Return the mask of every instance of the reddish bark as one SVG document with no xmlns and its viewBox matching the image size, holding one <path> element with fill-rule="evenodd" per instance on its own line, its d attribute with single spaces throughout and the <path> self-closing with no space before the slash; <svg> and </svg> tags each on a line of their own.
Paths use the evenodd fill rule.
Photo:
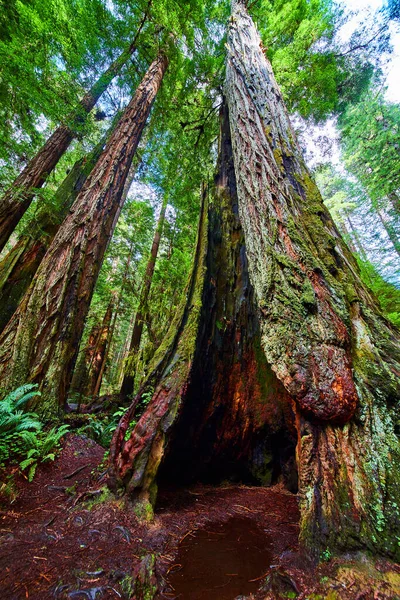
<svg viewBox="0 0 400 600">
<path fill-rule="evenodd" d="M 60 208 L 56 211 L 41 210 L 35 220 L 27 226 L 16 243 L 0 263 L 0 334 L 17 309 L 20 302 L 27 290 L 50 244 L 57 232 L 60 225 L 68 213 L 79 192 L 82 188 L 90 172 L 100 156 L 108 136 L 106 136 L 87 156 L 77 161 L 54 195 L 54 204 Z"/>
<path fill-rule="evenodd" d="M 168 63 L 166 56 L 162 52 L 153 62 L 110 138 L 103 152 L 52 243 L 36 274 L 34 282 L 1 337 L 0 380 L 3 385 L 14 386 L 29 380 L 39 383 L 43 392 L 40 407 L 43 412 L 51 413 L 64 404 L 87 312 L 106 248 L 121 210 L 124 186 L 132 160 Z"/>
</svg>

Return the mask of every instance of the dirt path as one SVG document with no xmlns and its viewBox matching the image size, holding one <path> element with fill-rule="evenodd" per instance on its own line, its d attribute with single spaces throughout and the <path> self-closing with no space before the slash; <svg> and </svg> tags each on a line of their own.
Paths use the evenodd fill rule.
<svg viewBox="0 0 400 600">
<path fill-rule="evenodd" d="M 176 561 L 189 552 L 199 530 L 219 534 L 229 522 L 266 536 L 269 563 L 258 578 L 263 590 L 250 597 L 275 599 L 292 597 L 318 599 L 378 600 L 400 598 L 400 569 L 387 563 L 366 561 L 361 569 L 359 557 L 351 557 L 346 561 L 330 561 L 317 569 L 299 550 L 297 540 L 299 515 L 295 496 L 278 487 L 269 489 L 240 486 L 196 486 L 188 490 L 161 490 L 154 520 L 148 524 L 138 520 L 134 512 L 104 491 L 106 465 L 102 465 L 104 450 L 91 440 L 70 434 L 66 439 L 63 450 L 55 462 L 42 466 L 31 484 L 20 476 L 15 480 L 20 494 L 15 502 L 2 508 L 0 522 L 0 600 L 90 599 L 96 600 L 117 598 L 151 600 L 157 587 L 155 598 L 176 598 L 177 594 L 169 584 L 179 580 L 178 574 L 183 565 Z M 218 592 L 215 587 L 210 591 L 209 600 L 227 598 L 228 591 Z M 200 594 L 179 596 L 183 600 L 208 597 Z M 221 590 L 225 584 L 221 567 Z M 243 542 L 243 554 L 247 546 Z"/>
</svg>

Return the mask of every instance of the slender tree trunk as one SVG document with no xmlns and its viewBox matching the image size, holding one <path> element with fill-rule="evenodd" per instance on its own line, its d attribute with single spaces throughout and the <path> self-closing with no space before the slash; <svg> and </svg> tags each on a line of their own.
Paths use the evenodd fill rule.
<svg viewBox="0 0 400 600">
<path fill-rule="evenodd" d="M 37 216 L 26 228 L 16 243 L 6 255 L 0 264 L 0 334 L 17 309 L 20 302 L 27 290 L 46 252 L 58 230 L 90 173 L 100 156 L 111 130 L 107 134 L 89 154 L 76 162 L 67 176 L 54 195 L 54 204 L 60 208 L 56 211 L 42 210 Z"/>
<path fill-rule="evenodd" d="M 76 131 L 97 102 L 100 97 L 134 52 L 136 48 L 136 41 L 147 18 L 147 11 L 133 41 L 108 68 L 85 95 L 69 118 L 70 125 L 63 124 L 57 128 L 38 152 L 29 162 L 0 200 L 0 251 L 2 250 L 20 220 L 30 205 L 36 193 L 37 189 L 42 187 L 49 175 L 65 152 L 76 135 Z"/>
<path fill-rule="evenodd" d="M 400 528 L 397 511 L 400 495 L 398 486 L 400 458 L 398 441 L 394 433 L 395 407 L 400 397 L 400 335 L 381 316 L 374 299 L 361 282 L 355 262 L 342 240 L 305 165 L 270 65 L 261 49 L 260 38 L 241 0 L 234 0 L 228 35 L 227 90 L 241 221 L 245 236 L 250 275 L 259 309 L 263 349 L 270 365 L 295 402 L 298 428 L 298 455 L 301 519 L 301 538 L 315 553 L 327 548 L 366 547 L 398 557 L 400 548 L 395 540 Z"/>
<path fill-rule="evenodd" d="M 131 163 L 168 63 L 166 56 L 161 52 L 150 67 L 109 140 L 103 152 L 43 259 L 32 284 L 16 312 L 1 336 L 0 365 L 0 385 L 13 387 L 27 381 L 33 381 L 40 384 L 42 395 L 38 408 L 43 414 L 52 415 L 64 405 L 86 316 L 105 251 L 122 208 L 122 194 Z"/>
<path fill-rule="evenodd" d="M 107 363 L 109 352 L 111 342 L 115 327 L 116 317 L 113 313 L 114 305 L 114 298 L 109 307 L 110 310 L 107 311 L 107 326 L 104 330 L 104 342 L 102 347 L 100 368 L 97 369 L 97 375 L 94 387 L 92 391 L 92 398 L 97 398 L 99 394 L 104 373 Z"/>
<path fill-rule="evenodd" d="M 351 236 L 356 246 L 356 253 L 358 253 L 362 260 L 366 262 L 368 261 L 368 258 L 364 247 L 360 238 L 360 236 L 349 215 L 347 215 L 347 221 L 349 225 L 350 231 Z"/>
<path fill-rule="evenodd" d="M 91 329 L 88 338 L 84 347 L 78 356 L 71 382 L 70 390 L 71 396 L 77 396 L 78 400 L 77 403 L 79 408 L 82 402 L 82 399 L 88 395 L 87 391 L 89 387 L 89 371 L 98 348 L 101 329 L 100 325 L 97 322 Z"/>
<path fill-rule="evenodd" d="M 376 213 L 392 244 L 397 254 L 400 256 L 400 241 L 395 229 L 388 219 L 383 215 L 381 210 L 377 210 Z"/>
<path fill-rule="evenodd" d="M 91 368 L 89 371 L 89 379 L 88 396 L 93 399 L 97 396 L 104 370 L 107 358 L 107 351 L 109 346 L 115 300 L 112 296 L 103 319 L 96 351 L 91 364 Z"/>
<path fill-rule="evenodd" d="M 125 290 L 126 281 L 127 281 L 131 263 L 134 243 L 132 242 L 126 262 L 122 279 L 117 298 L 111 326 L 109 329 L 108 344 L 107 342 L 106 352 L 101 371 L 99 374 L 93 395 L 95 397 L 99 394 L 104 373 L 106 367 L 111 345 L 114 335 L 116 324 L 120 309 L 121 300 Z M 131 178 L 130 183 L 127 179 L 127 183 L 125 186 L 123 194 L 126 200 L 128 190 L 134 177 L 130 171 Z"/>
<path fill-rule="evenodd" d="M 167 197 L 164 197 L 155 233 L 149 258 L 143 280 L 138 307 L 136 314 L 129 350 L 134 362 L 140 346 L 144 324 L 148 310 L 148 300 L 150 291 L 161 238 L 164 224 L 167 205 Z M 124 400 L 132 395 L 134 391 L 135 373 L 135 361 L 130 367 L 125 374 L 121 388 L 121 395 Z"/>
</svg>

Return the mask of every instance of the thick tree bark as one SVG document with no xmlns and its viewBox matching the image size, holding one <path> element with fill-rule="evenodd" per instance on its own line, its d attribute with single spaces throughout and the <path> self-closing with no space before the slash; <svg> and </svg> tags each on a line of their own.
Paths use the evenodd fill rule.
<svg viewBox="0 0 400 600">
<path fill-rule="evenodd" d="M 35 220 L 28 225 L 16 243 L 6 255 L 0 263 L 0 333 L 1 333 L 17 309 L 20 302 L 27 290 L 43 258 L 53 239 L 95 164 L 100 157 L 107 139 L 108 134 L 89 154 L 76 162 L 67 176 L 54 195 L 54 204 L 60 208 L 52 213 L 48 209 L 40 211 Z"/>
<path fill-rule="evenodd" d="M 81 100 L 73 114 L 71 114 L 68 120 L 70 124 L 62 124 L 53 133 L 38 152 L 29 162 L 0 200 L 0 251 L 3 249 L 13 231 L 33 200 L 37 189 L 41 188 L 76 135 L 76 131 L 85 119 L 87 114 L 92 110 L 100 97 L 136 49 L 136 41 L 147 19 L 147 12 L 146 12 L 138 29 L 136 36 L 132 42 L 99 78 Z"/>
<path fill-rule="evenodd" d="M 67 217 L 63 223 L 40 265 L 31 287 L 1 337 L 0 364 L 0 382 L 2 386 L 13 387 L 27 381 L 40 383 L 42 395 L 38 408 L 42 414 L 54 414 L 64 404 L 86 316 L 105 251 L 121 210 L 123 189 L 131 163 L 168 63 L 166 56 L 162 52 L 153 62 L 124 113 Z"/>
<path fill-rule="evenodd" d="M 399 444 L 394 430 L 400 395 L 400 335 L 382 318 L 373 298 L 360 281 L 356 264 L 339 235 L 306 168 L 270 65 L 262 51 L 260 39 L 242 0 L 234 0 L 228 35 L 227 91 L 241 222 L 244 230 L 250 275 L 259 309 L 263 348 L 269 364 L 296 403 L 298 431 L 298 458 L 302 540 L 316 553 L 327 548 L 366 547 L 399 557 L 397 538 L 400 527 L 397 511 L 400 495 L 396 482 L 400 475 Z"/>
<path fill-rule="evenodd" d="M 121 396 L 124 401 L 133 395 L 134 389 L 136 366 L 136 356 L 140 346 L 144 324 L 148 313 L 148 300 L 162 234 L 167 206 L 167 197 L 164 197 L 157 225 L 154 236 L 149 258 L 143 280 L 138 307 L 135 318 L 129 349 L 129 353 L 133 359 L 133 363 L 129 360 L 129 366 L 126 370 L 121 388 Z"/>
<path fill-rule="evenodd" d="M 180 483 L 197 479 L 216 481 L 231 479 L 267 484 L 282 478 L 290 489 L 296 489 L 295 447 L 297 436 L 291 398 L 268 365 L 261 349 L 261 341 L 252 289 L 248 277 L 245 247 L 237 211 L 236 186 L 231 153 L 230 136 L 227 112 L 225 107 L 222 112 L 222 120 L 219 169 L 207 218 L 207 195 L 201 215 L 197 248 L 188 292 L 184 305 L 171 327 L 165 346 L 156 352 L 155 367 L 146 383 L 121 421 L 113 440 L 111 451 L 110 486 L 114 489 L 120 487 L 133 499 L 154 501 L 158 483 L 163 481 Z M 126 442 L 125 437 L 141 396 L 150 390 L 154 390 L 152 400 Z"/>
</svg>

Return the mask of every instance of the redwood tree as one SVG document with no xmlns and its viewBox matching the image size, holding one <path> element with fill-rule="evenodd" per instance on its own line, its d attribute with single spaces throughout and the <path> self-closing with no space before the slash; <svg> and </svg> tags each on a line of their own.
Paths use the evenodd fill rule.
<svg viewBox="0 0 400 600">
<path fill-rule="evenodd" d="M 147 19 L 147 13 L 145 13 L 134 39 L 131 43 L 97 80 L 92 87 L 84 96 L 73 113 L 69 118 L 69 123 L 59 125 L 42 147 L 26 166 L 0 200 L 0 251 L 3 249 L 14 229 L 30 205 L 38 188 L 41 188 L 76 135 L 87 114 L 92 110 L 100 97 L 135 51 L 137 39 Z"/>
<path fill-rule="evenodd" d="M 28 381 L 39 382 L 42 393 L 39 409 L 45 415 L 53 414 L 64 405 L 85 319 L 104 254 L 122 207 L 124 186 L 132 160 L 168 63 L 166 55 L 162 51 L 151 65 L 116 127 L 99 159 L 42 261 L 31 286 L 1 337 L 0 370 L 0 382 L 3 387 L 14 387 Z"/>
<path fill-rule="evenodd" d="M 232 0 L 233 11 L 228 30 L 228 50 L 226 82 L 241 221 L 244 230 L 250 275 L 259 309 L 263 350 L 270 365 L 295 402 L 299 442 L 297 447 L 301 512 L 301 539 L 313 548 L 364 546 L 399 556 L 399 547 L 394 533 L 399 531 L 398 511 L 399 444 L 394 431 L 397 405 L 400 395 L 400 334 L 383 319 L 375 302 L 360 280 L 356 264 L 337 231 L 303 160 L 270 64 L 262 51 L 259 36 L 242 0 Z"/>
<path fill-rule="evenodd" d="M 269 449 L 277 447 L 280 460 L 286 455 L 281 471 L 291 481 L 290 452 L 295 442 L 301 515 L 301 540 L 317 555 L 325 549 L 366 548 L 399 558 L 400 521 L 398 517 L 400 453 L 396 430 L 400 392 L 400 334 L 382 316 L 374 298 L 361 282 L 357 265 L 338 232 L 305 165 L 280 92 L 256 30 L 242 0 L 233 0 L 228 32 L 226 86 L 238 209 L 245 244 L 240 249 L 241 265 L 234 250 L 241 232 L 228 229 L 232 216 L 222 199 L 235 197 L 226 177 L 219 177 L 211 206 L 219 206 L 222 223 L 220 232 L 210 214 L 210 230 L 206 239 L 206 215 L 203 209 L 194 269 L 185 305 L 155 358 L 151 374 L 119 425 L 111 447 L 110 485 L 114 489 L 120 487 L 132 497 L 153 502 L 158 480 L 197 471 L 199 463 L 218 464 L 222 456 L 235 465 L 244 459 L 245 469 L 262 480 L 256 466 L 265 474 L 270 460 Z M 142 394 L 154 391 L 151 402 L 128 437 L 129 425 Z M 216 275 L 212 269 L 215 240 L 220 247 L 217 263 L 224 266 Z M 273 432 L 280 431 L 279 443 L 271 444 Z M 234 331 L 232 344 L 220 334 Z M 252 343 L 242 345 L 251 333 Z M 265 452 L 256 444 L 262 439 Z M 249 398 L 246 386 L 254 390 Z M 246 284 L 247 264 L 250 282 Z"/>
<path fill-rule="evenodd" d="M 40 210 L 34 220 L 27 225 L 18 240 L 0 262 L 0 332 L 2 331 L 18 307 L 19 303 L 26 292 L 50 244 L 93 168 L 101 154 L 110 132 L 96 145 L 90 153 L 77 161 L 55 193 L 53 200 L 58 209 L 53 211 L 46 207 Z"/>
</svg>

